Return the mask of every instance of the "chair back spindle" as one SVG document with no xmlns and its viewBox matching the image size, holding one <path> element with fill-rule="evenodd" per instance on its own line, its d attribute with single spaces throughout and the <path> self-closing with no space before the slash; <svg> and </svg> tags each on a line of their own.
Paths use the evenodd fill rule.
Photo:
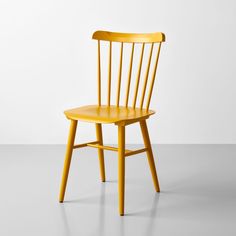
<svg viewBox="0 0 236 236">
<path fill-rule="evenodd" d="M 100 53 L 100 40 L 98 40 L 98 105 L 101 106 L 101 61 L 100 56 L 101 58 Z"/>
<path fill-rule="evenodd" d="M 111 73 L 112 67 L 112 43 L 110 40 L 109 45 L 109 58 L 108 73 L 108 98 L 107 96 L 108 101 L 107 102 L 108 106 L 110 106 L 111 90 L 111 75 L 112 71 Z"/>
<path fill-rule="evenodd" d="M 141 110 L 143 108 L 143 104 L 146 90 L 147 82 L 148 82 L 148 78 L 150 67 L 152 55 L 154 43 L 152 43 L 151 46 L 150 52 L 149 56 L 148 63 L 146 71 L 144 83 L 143 88 L 141 100 L 140 106 Z"/>
<path fill-rule="evenodd" d="M 149 91 L 149 93 L 146 106 L 146 110 L 150 109 L 149 108 L 150 103 L 153 89 L 155 79 L 157 67 L 160 53 L 161 45 L 161 44 L 160 42 L 158 49 L 158 51 L 156 57 L 155 64 L 152 77 L 151 83 Z"/>
<path fill-rule="evenodd" d="M 120 54 L 120 58 L 119 71 L 118 79 L 117 92 L 117 107 L 119 107 L 120 95 L 120 89 L 121 81 L 122 71 L 122 67 L 123 51 L 123 42 L 121 42 Z"/>
<path fill-rule="evenodd" d="M 141 72 L 142 65 L 143 59 L 143 57 L 145 45 L 143 42 L 142 46 L 140 58 L 139 64 L 137 77 L 136 82 L 134 96 L 133 104 L 133 108 L 135 108 L 136 104 L 137 97 L 139 85 Z"/>
<path fill-rule="evenodd" d="M 125 105 L 127 108 L 128 104 L 129 97 L 130 85 L 131 79 L 132 69 L 133 61 L 134 49 L 134 45 L 136 44 L 132 43 L 132 49 L 130 58 L 130 62 L 129 71 L 127 83 L 126 96 Z"/>
</svg>

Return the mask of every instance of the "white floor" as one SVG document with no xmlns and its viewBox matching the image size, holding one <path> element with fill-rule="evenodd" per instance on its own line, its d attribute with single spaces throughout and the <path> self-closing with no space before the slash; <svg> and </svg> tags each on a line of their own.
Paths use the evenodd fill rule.
<svg viewBox="0 0 236 236">
<path fill-rule="evenodd" d="M 144 154 L 127 158 L 126 165 L 126 188 L 125 217 L 120 217 L 118 213 L 117 178 L 117 158 L 114 152 L 106 151 L 106 169 L 107 183 L 100 183 L 98 161 L 96 157 L 96 150 L 92 149 L 75 150 L 64 204 L 58 204 L 58 195 L 65 150 L 65 146 L 17 146 L 0 146 L 0 236 L 22 235 L 26 236 L 38 235 L 42 236 L 79 235 L 119 235 L 123 236 L 156 235 L 189 235 L 228 235 L 236 235 L 236 145 L 154 145 L 154 151 L 161 189 L 161 194 L 155 193 L 147 161 Z"/>
</svg>

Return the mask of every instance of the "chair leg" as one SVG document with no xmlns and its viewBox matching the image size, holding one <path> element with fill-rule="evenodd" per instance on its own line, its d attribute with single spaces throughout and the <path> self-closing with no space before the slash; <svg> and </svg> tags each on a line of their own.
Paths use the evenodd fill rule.
<svg viewBox="0 0 236 236">
<path fill-rule="evenodd" d="M 142 120 L 141 122 L 140 120 L 140 125 L 144 142 L 144 144 L 147 149 L 147 156 L 151 172 L 154 185 L 156 191 L 159 192 L 160 192 L 160 189 L 157 175 L 156 170 L 155 163 L 153 155 L 152 149 L 148 132 L 147 123 L 146 125 L 146 120 Z"/>
<path fill-rule="evenodd" d="M 68 140 L 65 157 L 64 164 L 63 172 L 62 176 L 60 192 L 59 198 L 59 202 L 63 202 L 64 200 L 64 198 L 66 187 L 69 171 L 71 160 L 73 149 L 75 137 L 77 125 L 77 120 L 71 120 L 70 130 L 69 133 Z"/>
<path fill-rule="evenodd" d="M 122 217 L 124 214 L 124 207 L 125 189 L 125 126 L 123 126 L 119 125 L 118 128 L 118 185 L 119 203 L 119 212 Z"/>
<path fill-rule="evenodd" d="M 98 148 L 99 163 L 100 167 L 100 171 L 101 181 L 104 182 L 105 182 L 105 168 L 104 157 L 104 153 L 103 149 Z M 97 140 L 101 146 L 102 145 L 103 145 L 102 127 L 102 125 L 97 123 L 96 123 L 96 132 Z"/>
</svg>

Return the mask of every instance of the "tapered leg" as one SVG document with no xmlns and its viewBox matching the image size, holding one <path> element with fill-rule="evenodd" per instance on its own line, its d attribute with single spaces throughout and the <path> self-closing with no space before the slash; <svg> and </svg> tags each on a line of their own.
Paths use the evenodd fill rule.
<svg viewBox="0 0 236 236">
<path fill-rule="evenodd" d="M 125 189 L 125 126 L 118 126 L 118 185 L 119 203 L 119 212 L 122 217 L 124 214 L 124 207 Z"/>
<path fill-rule="evenodd" d="M 102 182 L 105 182 L 105 168 L 104 157 L 104 153 L 103 149 L 100 149 L 98 148 L 99 163 L 100 167 L 100 174 Z M 102 145 L 103 145 L 102 127 L 102 125 L 97 123 L 96 123 L 96 132 L 97 140 L 101 146 Z"/>
<path fill-rule="evenodd" d="M 73 149 L 75 137 L 77 125 L 77 120 L 71 120 L 71 122 L 69 134 L 68 140 L 65 157 L 63 172 L 62 176 L 60 192 L 59 198 L 59 202 L 63 202 L 64 200 L 64 198 L 66 187 L 68 176 L 71 160 Z"/>
<path fill-rule="evenodd" d="M 142 120 L 144 121 L 140 121 L 140 125 L 144 142 L 144 144 L 147 149 L 147 156 L 151 172 L 154 185 L 156 191 L 159 192 L 160 192 L 160 189 L 157 175 L 156 170 L 153 154 L 151 145 L 149 136 L 147 127 L 146 120 Z"/>
</svg>

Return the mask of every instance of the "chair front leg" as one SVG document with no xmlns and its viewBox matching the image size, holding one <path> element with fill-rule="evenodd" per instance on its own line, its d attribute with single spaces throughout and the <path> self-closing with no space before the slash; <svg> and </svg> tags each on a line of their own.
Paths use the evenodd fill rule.
<svg viewBox="0 0 236 236">
<path fill-rule="evenodd" d="M 71 120 L 70 131 L 69 130 L 68 142 L 67 144 L 65 157 L 64 164 L 63 172 L 62 176 L 60 192 L 59 198 L 59 202 L 63 202 L 64 200 L 64 198 L 66 187 L 69 171 L 71 160 L 73 149 L 75 137 L 77 125 L 77 120 Z"/>
<path fill-rule="evenodd" d="M 124 209 L 125 191 L 125 126 L 118 125 L 118 185 L 119 203 L 119 212 L 122 217 L 124 214 Z"/>
<path fill-rule="evenodd" d="M 157 175 L 156 170 L 155 163 L 152 150 L 151 144 L 148 132 L 147 123 L 146 125 L 146 120 L 142 120 L 141 122 L 140 120 L 140 125 L 144 142 L 144 144 L 147 149 L 147 156 L 151 172 L 154 185 L 156 191 L 159 192 L 160 192 L 160 189 Z"/>
<path fill-rule="evenodd" d="M 99 163 L 100 167 L 100 174 L 102 182 L 105 182 L 105 168 L 104 157 L 104 153 L 103 149 L 98 148 Z M 102 127 L 102 125 L 97 123 L 96 123 L 96 132 L 97 140 L 101 146 L 102 145 L 103 145 Z"/>
</svg>

